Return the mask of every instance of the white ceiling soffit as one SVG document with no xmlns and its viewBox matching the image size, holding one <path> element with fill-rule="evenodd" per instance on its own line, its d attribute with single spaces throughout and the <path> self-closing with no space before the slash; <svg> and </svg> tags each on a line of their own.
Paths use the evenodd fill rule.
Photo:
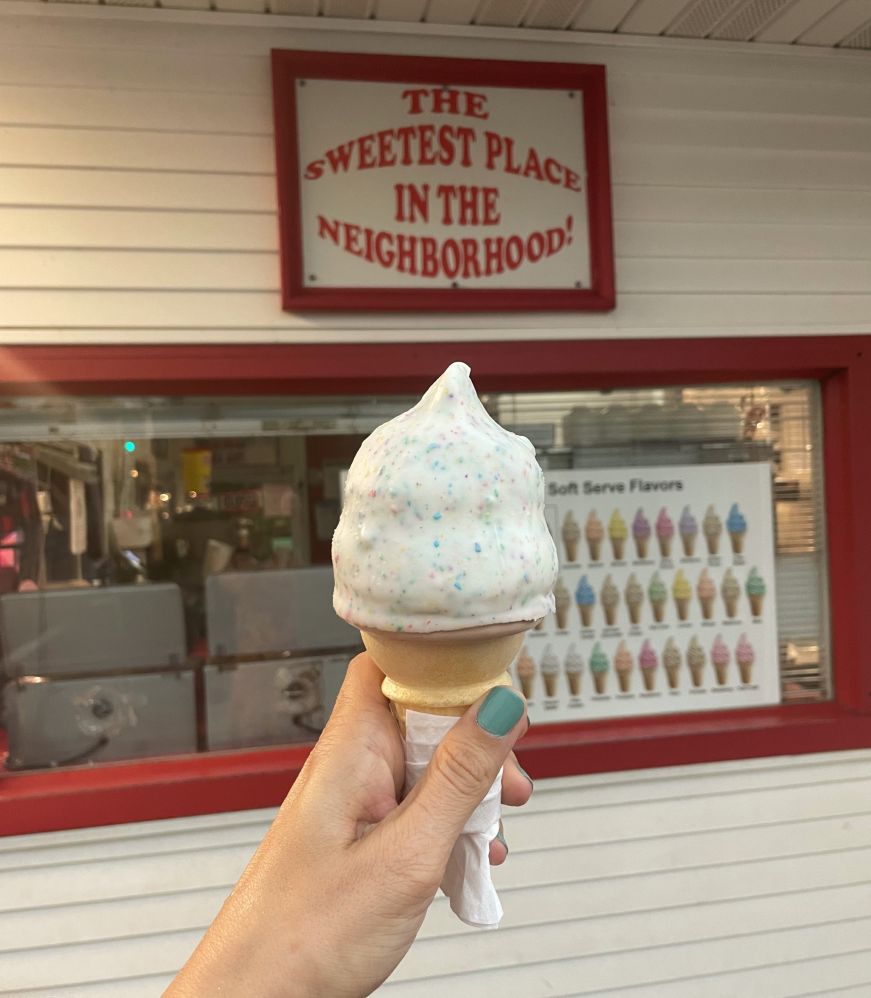
<svg viewBox="0 0 871 998">
<path fill-rule="evenodd" d="M 257 13 L 394 22 L 495 27 L 535 30 L 575 31 L 782 44 L 871 50 L 871 0 L 48 0 L 52 2 L 100 2 L 108 6 L 128 6 Z"/>
</svg>

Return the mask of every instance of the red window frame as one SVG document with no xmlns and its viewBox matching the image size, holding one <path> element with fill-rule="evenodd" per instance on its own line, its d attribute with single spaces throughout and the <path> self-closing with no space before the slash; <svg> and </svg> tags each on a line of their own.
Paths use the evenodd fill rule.
<svg viewBox="0 0 871 998">
<path fill-rule="evenodd" d="M 822 393 L 828 544 L 832 621 L 833 701 L 821 703 L 547 725 L 531 730 L 517 750 L 524 768 L 538 778 L 736 759 L 871 747 L 871 617 L 864 609 L 871 601 L 871 538 L 864 521 L 871 488 L 871 461 L 866 457 L 871 430 L 871 336 L 806 337 L 777 338 L 312 345 L 262 346 L 0 347 L 0 395 L 190 394 L 419 394 L 453 359 L 467 360 L 481 392 L 571 390 L 797 379 L 818 379 Z M 116 763 L 61 771 L 0 774 L 0 834 L 18 834 L 270 806 L 279 803 L 307 757 L 309 747 L 297 746 Z"/>
</svg>

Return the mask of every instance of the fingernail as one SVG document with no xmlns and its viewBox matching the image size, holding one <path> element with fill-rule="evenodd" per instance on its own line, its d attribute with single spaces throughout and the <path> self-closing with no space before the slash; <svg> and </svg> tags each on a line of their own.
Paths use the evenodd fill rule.
<svg viewBox="0 0 871 998">
<path fill-rule="evenodd" d="M 518 762 L 516 762 L 517 768 L 521 775 L 527 779 L 530 785 L 534 785 L 534 781 Z"/>
<path fill-rule="evenodd" d="M 507 853 L 509 852 L 509 848 L 501 829 L 496 833 L 495 839 L 501 843 L 504 847 Z"/>
<path fill-rule="evenodd" d="M 508 687 L 498 686 L 491 690 L 480 707 L 477 716 L 477 724 L 488 733 L 497 737 L 502 737 L 512 730 L 524 712 L 524 702 L 522 698 Z"/>
</svg>

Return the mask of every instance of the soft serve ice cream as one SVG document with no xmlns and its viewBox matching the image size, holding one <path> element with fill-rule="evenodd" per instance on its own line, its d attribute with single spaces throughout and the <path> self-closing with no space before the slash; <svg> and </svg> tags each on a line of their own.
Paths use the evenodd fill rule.
<svg viewBox="0 0 871 998">
<path fill-rule="evenodd" d="M 544 480 L 531 442 L 500 427 L 486 412 L 473 387 L 468 366 L 458 362 L 451 365 L 413 408 L 377 428 L 362 444 L 348 472 L 342 515 L 333 539 L 334 603 L 337 614 L 361 629 L 411 633 L 425 633 L 537 620 L 555 609 L 551 592 L 557 573 L 557 554 L 544 517 Z"/>
</svg>

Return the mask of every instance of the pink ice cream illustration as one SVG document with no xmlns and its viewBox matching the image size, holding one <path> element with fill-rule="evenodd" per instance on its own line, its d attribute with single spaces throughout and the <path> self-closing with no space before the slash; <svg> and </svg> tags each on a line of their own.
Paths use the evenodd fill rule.
<svg viewBox="0 0 871 998">
<path fill-rule="evenodd" d="M 664 558 L 670 557 L 671 553 L 672 543 L 675 531 L 674 524 L 665 507 L 663 507 L 658 514 L 656 521 L 656 533 L 659 544 L 661 556 Z"/>
<path fill-rule="evenodd" d="M 741 634 L 735 650 L 735 657 L 738 664 L 741 678 L 741 683 L 746 685 L 752 683 L 752 671 L 755 658 L 755 653 L 752 645 L 747 638 L 746 634 Z"/>
<path fill-rule="evenodd" d="M 726 684 L 728 679 L 728 668 L 731 656 L 730 650 L 723 640 L 721 635 L 717 634 L 712 646 L 710 656 L 716 670 L 717 683 L 722 686 Z"/>
<path fill-rule="evenodd" d="M 656 671 L 658 664 L 657 656 L 649 640 L 645 640 L 639 654 L 639 664 L 642 676 L 644 682 L 645 690 L 651 691 L 655 688 L 656 678 Z"/>
</svg>

